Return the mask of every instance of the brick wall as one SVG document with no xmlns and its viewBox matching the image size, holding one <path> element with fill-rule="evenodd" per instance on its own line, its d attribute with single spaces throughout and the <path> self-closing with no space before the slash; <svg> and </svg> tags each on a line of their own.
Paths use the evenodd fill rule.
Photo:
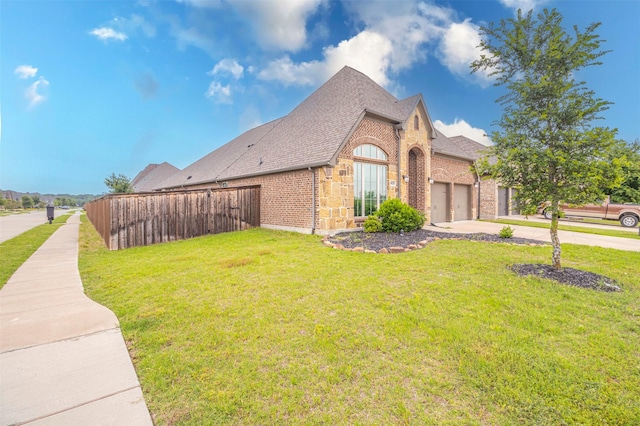
<svg viewBox="0 0 640 426">
<path fill-rule="evenodd" d="M 294 230 L 304 232 L 310 232 L 312 225 L 312 172 L 306 169 L 255 177 L 226 181 L 227 187 L 232 187 L 252 185 L 261 185 L 261 222 L 263 226 Z M 221 187 L 222 182 L 194 186 L 193 188 Z"/>
</svg>

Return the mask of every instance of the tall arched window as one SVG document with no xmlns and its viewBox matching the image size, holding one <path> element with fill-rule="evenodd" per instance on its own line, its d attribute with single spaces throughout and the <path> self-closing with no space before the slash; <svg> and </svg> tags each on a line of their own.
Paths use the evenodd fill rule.
<svg viewBox="0 0 640 426">
<path fill-rule="evenodd" d="M 414 118 L 414 128 L 415 130 L 419 130 L 419 120 L 418 115 L 415 115 Z"/>
<path fill-rule="evenodd" d="M 354 158 L 354 217 L 363 217 L 374 213 L 387 198 L 387 155 L 379 148 L 373 145 L 367 144 L 356 147 L 353 152 Z"/>
</svg>

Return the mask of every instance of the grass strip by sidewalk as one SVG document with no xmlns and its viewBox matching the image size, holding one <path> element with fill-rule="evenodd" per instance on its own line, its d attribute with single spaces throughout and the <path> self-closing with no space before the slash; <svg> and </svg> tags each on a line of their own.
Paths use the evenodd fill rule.
<svg viewBox="0 0 640 426">
<path fill-rule="evenodd" d="M 144 397 L 157 425 L 246 424 L 405 424 L 430 425 L 487 424 L 640 424 L 638 359 L 640 355 L 640 284 L 636 278 L 640 253 L 563 244 L 563 265 L 606 275 L 618 281 L 624 291 L 612 294 L 565 286 L 535 277 L 519 277 L 506 268 L 513 263 L 550 263 L 551 248 L 446 240 L 430 243 L 423 249 L 395 255 L 365 254 L 324 248 L 318 236 L 256 229 L 111 252 L 84 217 L 80 233 L 79 267 L 87 296 L 115 311 L 143 389 Z"/>
<path fill-rule="evenodd" d="M 607 229 L 594 228 L 559 224 L 558 228 L 559 230 L 590 234 L 606 236 L 636 239 L 640 239 L 640 235 L 636 232 L 623 231 L 612 229 L 611 230 Z M 529 221 L 525 220 L 505 219 L 497 219 L 495 220 L 481 220 L 481 221 L 501 224 L 526 226 L 530 227 L 546 229 L 550 229 L 550 224 L 548 223 Z"/>
<path fill-rule="evenodd" d="M 0 274 L 0 288 L 2 288 L 19 267 L 40 247 L 56 230 L 66 222 L 71 215 L 70 213 L 55 218 L 52 224 L 44 223 L 0 244 Z"/>
</svg>

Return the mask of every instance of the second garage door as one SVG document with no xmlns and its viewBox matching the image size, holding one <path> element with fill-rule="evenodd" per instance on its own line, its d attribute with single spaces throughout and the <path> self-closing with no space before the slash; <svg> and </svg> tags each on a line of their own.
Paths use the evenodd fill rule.
<svg viewBox="0 0 640 426">
<path fill-rule="evenodd" d="M 437 182 L 431 185 L 431 222 L 434 223 L 446 222 L 448 219 L 448 189 L 449 185 L 446 183 L 441 183 Z"/>
<path fill-rule="evenodd" d="M 471 196 L 472 192 L 471 189 L 471 185 L 460 185 L 456 184 L 454 187 L 454 221 L 467 220 L 471 220 Z"/>
</svg>

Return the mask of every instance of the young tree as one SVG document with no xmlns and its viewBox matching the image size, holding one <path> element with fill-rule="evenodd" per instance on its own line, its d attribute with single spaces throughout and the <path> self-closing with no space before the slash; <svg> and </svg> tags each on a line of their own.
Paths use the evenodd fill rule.
<svg viewBox="0 0 640 426">
<path fill-rule="evenodd" d="M 121 174 L 116 176 L 114 172 L 104 180 L 105 185 L 110 189 L 110 193 L 130 193 L 134 192 L 130 180 L 125 175 Z"/>
<path fill-rule="evenodd" d="M 491 151 L 498 161 L 490 168 L 491 174 L 504 185 L 517 189 L 516 201 L 524 212 L 533 212 L 541 202 L 549 202 L 552 216 L 550 233 L 553 247 L 552 261 L 554 268 L 561 269 L 561 247 L 557 232 L 560 201 L 576 204 L 584 204 L 604 198 L 604 189 L 617 186 L 620 181 L 620 168 L 617 161 L 611 161 L 611 151 L 615 143 L 615 131 L 605 127 L 593 127 L 592 123 L 610 103 L 596 97 L 593 91 L 587 89 L 584 81 L 576 80 L 578 72 L 587 67 L 601 64 L 598 59 L 608 52 L 600 49 L 602 41 L 595 31 L 600 23 L 591 24 L 582 33 L 574 26 L 574 35 L 568 34 L 562 26 L 562 16 L 554 9 L 550 11 L 546 9 L 535 18 L 531 11 L 525 15 L 518 11 L 517 17 L 481 28 L 481 58 L 471 64 L 472 72 L 486 70 L 497 79 L 495 85 L 507 87 L 506 94 L 496 100 L 504 106 L 502 117 L 497 121 L 500 129 L 492 134 L 494 145 Z"/>
<path fill-rule="evenodd" d="M 636 140 L 633 142 L 619 141 L 614 151 L 614 157 L 618 159 L 622 159 L 626 160 L 622 167 L 622 182 L 620 186 L 606 192 L 611 198 L 611 202 L 616 203 L 625 203 L 640 204 L 640 141 Z"/>
</svg>

